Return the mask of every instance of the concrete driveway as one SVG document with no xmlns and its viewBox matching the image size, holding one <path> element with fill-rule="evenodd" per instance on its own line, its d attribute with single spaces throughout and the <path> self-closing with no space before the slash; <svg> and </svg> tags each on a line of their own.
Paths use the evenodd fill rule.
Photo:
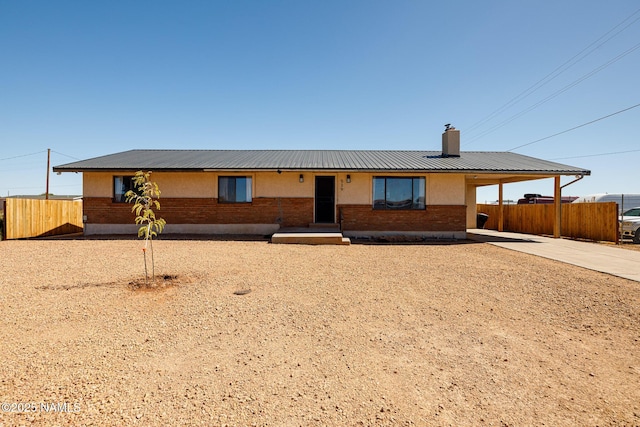
<svg viewBox="0 0 640 427">
<path fill-rule="evenodd" d="M 640 251 L 626 250 L 622 248 L 600 244 L 566 239 L 557 239 L 541 236 L 481 229 L 469 229 L 466 236 L 471 240 L 488 243 L 501 247 L 547 258 L 620 277 L 640 282 Z"/>
</svg>

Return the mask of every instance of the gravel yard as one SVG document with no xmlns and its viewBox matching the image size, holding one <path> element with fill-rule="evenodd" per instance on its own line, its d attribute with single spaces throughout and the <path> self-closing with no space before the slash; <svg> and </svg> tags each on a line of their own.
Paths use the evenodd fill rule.
<svg viewBox="0 0 640 427">
<path fill-rule="evenodd" d="M 468 425 L 506 426 L 539 425 L 640 425 L 640 283 L 484 244 L 307 246 L 270 244 L 263 241 L 156 240 L 156 273 L 175 277 L 156 289 L 136 288 L 129 283 L 143 276 L 141 242 L 133 240 L 78 240 L 0 241 L 0 403 L 0 426 L 81 426 L 175 426 Z"/>
</svg>

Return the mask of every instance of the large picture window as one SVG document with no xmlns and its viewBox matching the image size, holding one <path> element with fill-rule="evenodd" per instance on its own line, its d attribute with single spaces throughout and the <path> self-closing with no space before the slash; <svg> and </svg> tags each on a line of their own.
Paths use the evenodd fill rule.
<svg viewBox="0 0 640 427">
<path fill-rule="evenodd" d="M 136 190 L 133 181 L 134 176 L 114 176 L 114 192 L 113 201 L 118 203 L 122 203 L 126 202 L 125 198 L 125 194 L 130 190 Z"/>
<path fill-rule="evenodd" d="M 218 182 L 218 200 L 222 203 L 243 203 L 252 201 L 252 181 L 251 177 L 241 177 L 219 177 Z"/>
<path fill-rule="evenodd" d="M 411 209 L 425 209 L 425 177 L 373 177 L 373 209 L 402 209 L 406 210 Z"/>
</svg>

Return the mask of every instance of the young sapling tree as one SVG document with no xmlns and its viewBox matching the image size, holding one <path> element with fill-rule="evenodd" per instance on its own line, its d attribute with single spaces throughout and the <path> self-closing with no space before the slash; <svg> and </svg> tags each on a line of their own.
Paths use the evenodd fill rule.
<svg viewBox="0 0 640 427">
<path fill-rule="evenodd" d="M 135 190 L 130 190 L 125 193 L 125 200 L 129 203 L 134 203 L 131 211 L 136 213 L 135 223 L 140 225 L 138 232 L 138 237 L 143 237 L 145 241 L 143 249 L 145 273 L 145 284 L 148 284 L 147 247 L 151 255 L 152 279 L 155 284 L 155 269 L 152 239 L 164 230 L 166 222 L 163 218 L 157 218 L 154 210 L 160 210 L 160 204 L 158 200 L 161 193 L 157 184 L 150 179 L 151 172 L 137 171 L 132 180 Z"/>
</svg>

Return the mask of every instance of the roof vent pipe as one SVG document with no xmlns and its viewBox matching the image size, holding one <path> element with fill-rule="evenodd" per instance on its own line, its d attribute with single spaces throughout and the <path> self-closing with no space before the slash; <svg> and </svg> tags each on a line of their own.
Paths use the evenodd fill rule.
<svg viewBox="0 0 640 427">
<path fill-rule="evenodd" d="M 442 157 L 460 157 L 460 131 L 455 128 L 447 123 L 445 131 L 442 135 Z"/>
</svg>

